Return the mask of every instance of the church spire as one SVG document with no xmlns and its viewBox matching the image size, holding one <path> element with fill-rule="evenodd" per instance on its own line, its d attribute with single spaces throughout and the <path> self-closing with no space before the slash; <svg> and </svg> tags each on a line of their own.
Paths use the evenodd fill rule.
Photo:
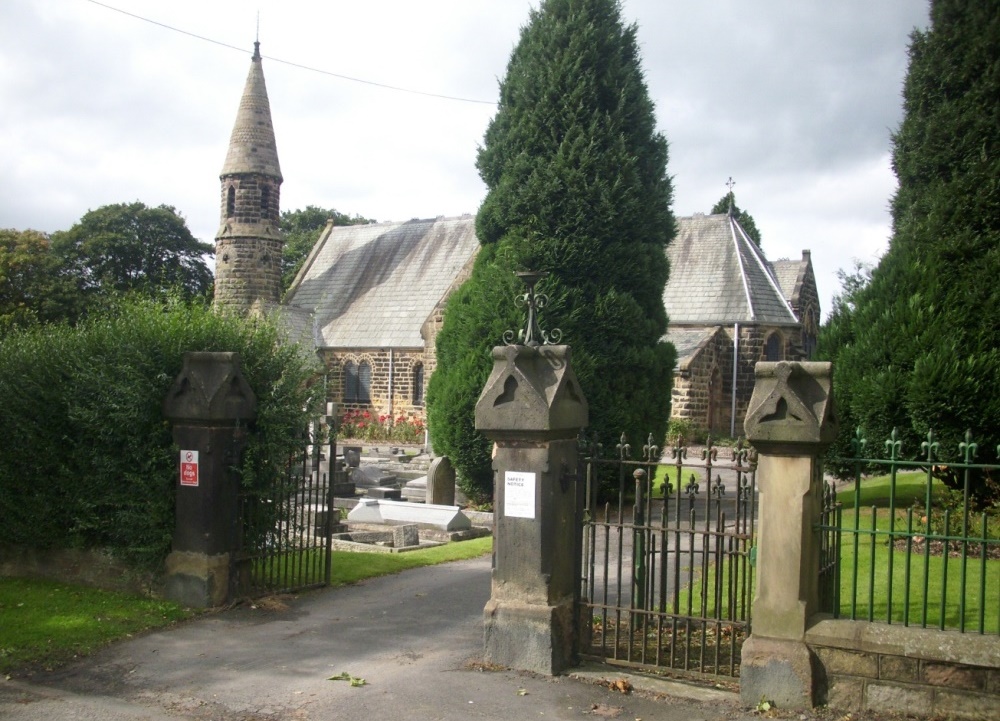
<svg viewBox="0 0 1000 721">
<path fill-rule="evenodd" d="M 259 41 L 255 41 L 251 65 L 237 113 L 220 179 L 222 188 L 220 227 L 216 239 L 215 304 L 246 311 L 256 304 L 277 304 L 281 295 L 281 260 L 283 241 L 279 226 L 279 197 L 282 178 L 259 48 Z"/>
<path fill-rule="evenodd" d="M 262 61 L 259 49 L 260 41 L 255 41 L 251 65 L 231 135 L 227 156 L 222 171 L 222 175 L 241 173 L 262 173 L 282 180 L 270 110 L 269 101 L 262 68 Z"/>
</svg>

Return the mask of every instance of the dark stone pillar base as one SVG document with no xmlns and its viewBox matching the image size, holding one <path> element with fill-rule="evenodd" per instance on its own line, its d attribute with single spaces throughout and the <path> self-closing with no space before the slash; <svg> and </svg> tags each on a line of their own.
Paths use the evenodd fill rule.
<svg viewBox="0 0 1000 721">
<path fill-rule="evenodd" d="M 196 552 L 174 551 L 167 556 L 166 565 L 165 596 L 169 599 L 189 607 L 204 608 L 223 605 L 228 598 L 229 584 L 230 554 L 226 553 L 211 556 Z"/>
<path fill-rule="evenodd" d="M 484 608 L 484 618 L 485 662 L 546 675 L 556 675 L 573 665 L 573 626 L 574 612 L 571 598 L 556 606 L 538 605 L 491 599 Z"/>
</svg>

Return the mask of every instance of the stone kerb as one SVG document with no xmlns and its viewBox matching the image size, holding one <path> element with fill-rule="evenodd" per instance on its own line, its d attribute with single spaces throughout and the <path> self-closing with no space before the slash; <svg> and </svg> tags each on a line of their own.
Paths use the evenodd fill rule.
<svg viewBox="0 0 1000 721">
<path fill-rule="evenodd" d="M 180 452 L 175 493 L 176 519 L 171 551 L 166 560 L 165 594 L 170 598 L 190 606 L 215 606 L 228 602 L 230 558 L 238 543 L 238 480 L 230 471 L 241 455 L 245 426 L 256 418 L 256 397 L 242 374 L 239 355 L 235 353 L 185 353 L 183 367 L 163 402 L 163 415 L 173 423 L 173 440 Z"/>
<path fill-rule="evenodd" d="M 747 705 L 756 705 L 763 697 L 783 708 L 810 708 L 815 704 L 814 671 L 815 660 L 804 639 L 808 619 L 819 610 L 818 576 L 820 555 L 820 541 L 817 527 L 822 509 L 822 456 L 838 432 L 831 391 L 831 363 L 782 362 L 756 364 L 756 382 L 745 422 L 746 437 L 758 451 L 758 483 L 757 578 L 752 610 L 752 634 L 743 645 L 741 669 L 741 697 Z"/>
<path fill-rule="evenodd" d="M 566 346 L 535 346 L 512 345 L 493 349 L 494 367 L 476 406 L 476 428 L 495 443 L 494 470 L 494 559 L 491 597 L 484 610 L 484 643 L 486 662 L 544 674 L 558 674 L 575 662 L 575 597 L 579 548 L 575 520 L 578 498 L 576 436 L 588 420 L 588 406 L 570 365 L 570 349 Z"/>
</svg>

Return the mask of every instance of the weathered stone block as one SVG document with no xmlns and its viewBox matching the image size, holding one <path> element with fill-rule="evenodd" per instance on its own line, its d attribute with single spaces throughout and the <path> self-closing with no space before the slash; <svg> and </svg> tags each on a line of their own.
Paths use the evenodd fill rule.
<svg viewBox="0 0 1000 721">
<path fill-rule="evenodd" d="M 877 711 L 891 711 L 931 709 L 933 698 L 933 692 L 930 688 L 872 680 L 866 684 L 864 708 Z"/>
<path fill-rule="evenodd" d="M 876 654 L 854 652 L 830 648 L 818 647 L 813 650 L 830 675 L 847 675 L 871 678 L 879 678 L 879 661 Z"/>
<path fill-rule="evenodd" d="M 921 678 L 924 683 L 936 686 L 945 686 L 955 689 L 982 690 L 986 688 L 986 669 L 977 669 L 947 664 L 925 662 L 922 666 Z"/>
<path fill-rule="evenodd" d="M 860 678 L 841 676 L 828 677 L 827 687 L 818 700 L 823 704 L 831 708 L 848 712 L 856 712 L 862 710 L 862 700 L 864 696 L 864 689 L 865 681 Z"/>
<path fill-rule="evenodd" d="M 808 647 L 802 642 L 764 638 L 752 635 L 744 643 L 741 654 L 740 693 L 743 704 L 749 707 L 755 706 L 763 697 L 779 708 L 792 709 L 811 709 L 816 703 L 814 681 L 814 658 Z"/>
<path fill-rule="evenodd" d="M 997 721 L 1000 717 L 1000 697 L 983 694 L 938 689 L 935 694 L 933 712 L 948 718 L 956 718 L 973 719 L 977 721 Z"/>
<path fill-rule="evenodd" d="M 879 677 L 884 680 L 909 682 L 913 683 L 919 681 L 919 662 L 915 659 L 896 656 L 881 656 L 879 660 L 880 669 Z"/>
</svg>

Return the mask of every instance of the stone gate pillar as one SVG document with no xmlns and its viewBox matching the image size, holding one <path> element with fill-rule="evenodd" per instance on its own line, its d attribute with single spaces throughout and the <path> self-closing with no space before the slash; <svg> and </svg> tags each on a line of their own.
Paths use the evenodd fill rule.
<svg viewBox="0 0 1000 721">
<path fill-rule="evenodd" d="M 759 491 L 756 585 L 752 609 L 752 632 L 743 646 L 740 684 L 743 703 L 753 707 L 763 698 L 782 708 L 810 708 L 815 704 L 813 658 L 803 639 L 809 618 L 819 610 L 820 533 L 817 529 L 822 511 L 823 479 L 822 456 L 838 433 L 831 392 L 832 364 L 815 362 L 761 362 L 756 365 L 756 382 L 744 425 L 747 439 L 759 453 L 757 474 Z"/>
<path fill-rule="evenodd" d="M 579 581 L 576 570 L 577 436 L 588 420 L 588 406 L 570 365 L 570 347 L 551 345 L 510 345 L 493 349 L 494 368 L 476 407 L 476 428 L 495 443 L 494 472 L 494 548 L 491 598 L 484 610 L 486 662 L 551 675 L 558 674 L 574 662 L 574 600 Z"/>
<path fill-rule="evenodd" d="M 233 353 L 189 352 L 184 354 L 184 366 L 163 402 L 164 416 L 173 422 L 173 439 L 179 451 L 176 481 L 176 522 L 171 551 L 166 560 L 166 594 L 168 598 L 195 607 L 222 605 L 228 600 L 230 561 L 238 542 L 238 501 L 239 479 L 232 469 L 239 465 L 246 425 L 256 418 L 256 397 L 241 373 L 239 354 Z"/>
</svg>

